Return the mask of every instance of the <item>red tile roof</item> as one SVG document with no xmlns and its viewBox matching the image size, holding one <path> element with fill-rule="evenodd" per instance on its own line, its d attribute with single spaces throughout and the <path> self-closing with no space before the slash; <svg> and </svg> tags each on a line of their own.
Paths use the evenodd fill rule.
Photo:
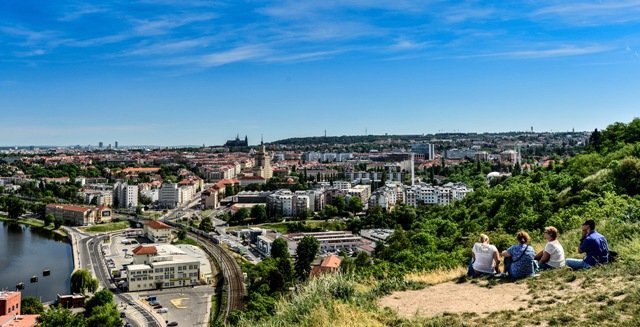
<svg viewBox="0 0 640 327">
<path fill-rule="evenodd" d="M 133 252 L 136 255 L 142 255 L 157 254 L 157 250 L 155 246 L 148 246 L 140 245 L 134 249 Z"/>
<path fill-rule="evenodd" d="M 320 266 L 324 268 L 337 268 L 339 267 L 341 263 L 341 258 L 336 255 L 330 255 L 325 258 L 321 262 Z"/>
<path fill-rule="evenodd" d="M 147 224 L 150 228 L 157 229 L 169 229 L 172 228 L 168 225 L 162 222 L 153 220 L 150 220 Z"/>
<path fill-rule="evenodd" d="M 92 207 L 87 207 L 75 205 L 59 204 L 47 204 L 46 208 L 49 208 L 62 209 L 66 211 L 81 212 L 83 213 L 87 211 L 92 209 Z"/>
</svg>

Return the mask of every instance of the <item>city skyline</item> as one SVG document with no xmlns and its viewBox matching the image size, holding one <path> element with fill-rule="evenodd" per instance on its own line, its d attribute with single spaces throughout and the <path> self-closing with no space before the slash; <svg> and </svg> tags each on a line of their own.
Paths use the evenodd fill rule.
<svg viewBox="0 0 640 327">
<path fill-rule="evenodd" d="M 224 2 L 202 1 L 137 1 L 93 4 L 70 1 L 43 3 L 36 1 L 5 2 L 0 4 L 0 64 L 0 114 L 3 122 L 0 146 L 113 144 L 115 139 L 122 145 L 152 145 L 221 144 L 239 134 L 248 136 L 251 145 L 263 135 L 266 142 L 293 137 L 336 135 L 430 134 L 441 132 L 490 132 L 527 131 L 532 125 L 536 131 L 589 131 L 617 121 L 627 122 L 637 116 L 640 63 L 639 3 L 635 1 L 599 2 L 524 2 L 519 5 L 417 1 L 244 1 Z"/>
</svg>

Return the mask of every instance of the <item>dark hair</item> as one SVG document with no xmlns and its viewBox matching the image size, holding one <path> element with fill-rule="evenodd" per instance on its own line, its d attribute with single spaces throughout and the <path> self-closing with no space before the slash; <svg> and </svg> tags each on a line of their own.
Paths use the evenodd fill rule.
<svg viewBox="0 0 640 327">
<path fill-rule="evenodd" d="M 595 230 L 596 224 L 595 226 L 595 221 L 593 220 L 588 220 L 583 223 L 583 227 L 585 225 L 589 226 L 590 230 Z"/>
</svg>

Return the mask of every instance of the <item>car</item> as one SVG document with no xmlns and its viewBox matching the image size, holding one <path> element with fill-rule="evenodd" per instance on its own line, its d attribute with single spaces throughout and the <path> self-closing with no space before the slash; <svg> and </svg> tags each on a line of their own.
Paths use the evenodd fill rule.
<svg viewBox="0 0 640 327">
<path fill-rule="evenodd" d="M 168 322 L 167 326 L 170 327 L 178 326 L 178 323 L 174 321 L 169 323 Z"/>
<path fill-rule="evenodd" d="M 126 313 L 125 312 L 121 312 L 120 315 L 121 318 L 125 318 L 126 317 Z"/>
<path fill-rule="evenodd" d="M 159 304 L 155 304 L 157 305 L 153 305 L 154 310 L 155 309 L 159 309 L 163 308 L 163 306 Z"/>
<path fill-rule="evenodd" d="M 132 325 L 128 322 L 127 321 L 124 325 L 124 327 L 132 327 Z"/>
<path fill-rule="evenodd" d="M 156 311 L 159 313 L 168 313 L 168 308 L 161 308 Z"/>
</svg>

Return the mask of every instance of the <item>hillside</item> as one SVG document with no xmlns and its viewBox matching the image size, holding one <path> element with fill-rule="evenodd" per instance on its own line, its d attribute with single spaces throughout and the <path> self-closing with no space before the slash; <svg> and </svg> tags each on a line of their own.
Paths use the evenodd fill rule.
<svg viewBox="0 0 640 327">
<path fill-rule="evenodd" d="M 640 228 L 640 224 L 611 220 L 600 231 L 609 237 L 611 248 L 620 252 L 621 260 L 613 264 L 585 271 L 573 271 L 566 269 L 542 272 L 539 277 L 512 282 L 493 279 L 467 280 L 464 276 L 464 269 L 406 274 L 404 280 L 395 279 L 378 281 L 362 280 L 356 275 L 329 276 L 311 282 L 290 298 L 283 298 L 277 302 L 275 314 L 257 322 L 252 320 L 240 321 L 239 326 L 307 326 L 311 327 L 332 326 L 544 326 L 640 326 Z M 579 233 L 577 229 L 560 238 L 568 250 L 576 244 Z"/>
<path fill-rule="evenodd" d="M 490 187 L 483 185 L 484 166 L 472 164 L 456 168 L 455 176 L 473 184 L 476 192 L 451 205 L 416 208 L 399 206 L 389 213 L 374 211 L 365 217 L 349 222 L 349 228 L 396 228 L 394 235 L 378 246 L 372 260 L 345 258 L 342 275 L 330 276 L 294 286 L 295 293 L 270 288 L 263 277 L 270 268 L 261 266 L 251 273 L 249 303 L 245 312 L 236 314 L 234 322 L 240 326 L 582 326 L 640 326 L 640 166 L 640 118 L 628 124 L 615 123 L 602 132 L 594 132 L 586 152 L 570 158 L 555 158 L 553 165 L 528 172 L 518 172 Z M 573 271 L 566 269 L 541 273 L 539 277 L 514 282 L 492 279 L 468 280 L 464 275 L 471 247 L 480 233 L 486 233 L 501 251 L 515 242 L 514 237 L 517 230 L 527 230 L 533 237 L 533 246 L 539 251 L 543 246 L 542 229 L 551 224 L 560 230 L 559 240 L 563 245 L 568 258 L 582 257 L 577 253 L 581 223 L 588 219 L 596 220 L 598 231 L 607 237 L 611 249 L 621 253 L 619 262 L 585 271 Z"/>
</svg>

